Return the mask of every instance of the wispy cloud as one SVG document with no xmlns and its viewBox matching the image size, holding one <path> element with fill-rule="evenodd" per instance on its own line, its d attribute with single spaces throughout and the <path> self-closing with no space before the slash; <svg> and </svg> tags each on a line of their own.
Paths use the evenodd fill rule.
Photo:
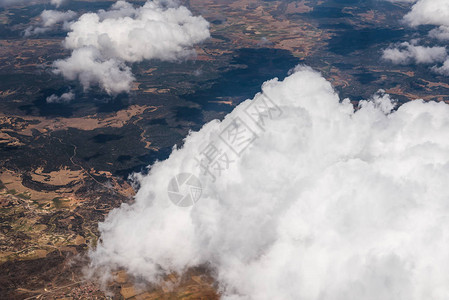
<svg viewBox="0 0 449 300">
<path fill-rule="evenodd" d="M 404 21 L 410 25 L 415 27 L 421 25 L 444 25 L 449 26 L 449 2 L 445 0 L 418 0 L 413 6 L 408 14 L 404 16 Z"/>
<path fill-rule="evenodd" d="M 46 98 L 46 102 L 49 103 L 68 103 L 75 99 L 75 94 L 71 91 L 67 91 L 69 92 L 64 93 L 59 96 L 55 94 L 53 94 L 50 96 Z"/>
</svg>

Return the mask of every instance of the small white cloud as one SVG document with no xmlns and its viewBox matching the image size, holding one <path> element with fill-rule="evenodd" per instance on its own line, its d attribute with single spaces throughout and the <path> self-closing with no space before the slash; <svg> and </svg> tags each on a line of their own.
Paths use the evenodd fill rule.
<svg viewBox="0 0 449 300">
<path fill-rule="evenodd" d="M 58 96 L 54 94 L 46 98 L 46 102 L 49 103 L 68 103 L 75 99 L 75 95 L 72 91 L 68 91 L 70 92 L 64 93 L 60 96 Z"/>
<path fill-rule="evenodd" d="M 57 7 L 58 7 L 65 3 L 67 1 L 65 0 L 51 0 L 51 4 L 52 4 Z"/>
<path fill-rule="evenodd" d="M 46 3 L 50 2 L 53 5 L 57 7 L 58 7 L 67 1 L 69 0 L 66 0 L 21 0 L 0 0 L 0 7 L 11 6 L 18 5 L 35 4 L 42 3 Z"/>
<path fill-rule="evenodd" d="M 90 47 L 84 47 L 79 49 L 75 49 L 69 58 L 55 61 L 53 64 L 55 74 L 60 74 L 69 80 L 79 80 L 85 90 L 89 89 L 92 85 L 99 85 L 108 93 L 114 95 L 124 91 L 128 91 L 131 87 L 131 84 L 134 80 L 131 69 L 122 62 L 113 58 L 105 59 L 96 48 Z"/>
<path fill-rule="evenodd" d="M 51 27 L 55 25 L 55 24 L 67 22 L 74 19 L 77 15 L 77 13 L 73 11 L 69 10 L 64 12 L 60 11 L 52 10 L 44 10 L 41 14 L 40 16 L 42 21 L 42 25 L 45 27 Z"/>
<path fill-rule="evenodd" d="M 265 37 L 262 37 L 258 43 L 259 46 L 262 46 L 273 45 L 273 43 Z"/>
<path fill-rule="evenodd" d="M 51 30 L 51 28 L 38 27 L 30 26 L 26 28 L 23 33 L 25 37 L 29 37 L 35 35 L 43 34 Z"/>
<path fill-rule="evenodd" d="M 445 60 L 447 56 L 447 51 L 445 47 L 430 47 L 420 46 L 416 45 L 416 42 L 412 41 L 412 43 L 404 42 L 395 47 L 394 46 L 384 50 L 383 53 L 382 58 L 395 64 L 407 64 L 411 63 L 424 64 L 429 64 L 437 62 L 441 62 Z"/>
<path fill-rule="evenodd" d="M 449 26 L 441 26 L 438 28 L 436 28 L 432 30 L 429 32 L 429 36 L 444 41 L 449 40 Z"/>
<path fill-rule="evenodd" d="M 447 59 L 443 64 L 443 65 L 439 67 L 435 66 L 432 69 L 433 71 L 437 73 L 445 76 L 449 76 L 449 59 Z"/>
<path fill-rule="evenodd" d="M 44 33 L 50 31 L 56 24 L 63 23 L 63 29 L 68 30 L 69 25 L 69 21 L 73 20 L 77 15 L 77 13 L 71 10 L 64 12 L 53 10 L 45 10 L 40 14 L 41 22 L 41 26 L 36 27 L 32 26 L 28 27 L 23 34 L 27 37 L 32 35 L 36 35 Z"/>
<path fill-rule="evenodd" d="M 115 66 L 121 65 L 122 71 L 113 73 L 122 74 L 124 69 L 128 79 L 132 77 L 128 75 L 129 68 L 123 68 L 123 64 L 127 62 L 131 63 L 146 60 L 157 59 L 167 61 L 174 61 L 191 56 L 195 53 L 192 46 L 205 40 L 210 36 L 208 22 L 200 16 L 194 16 L 185 6 L 180 6 L 174 1 L 147 1 L 142 7 L 135 7 L 131 4 L 124 1 L 118 1 L 107 11 L 102 10 L 97 13 L 87 13 L 83 15 L 75 22 L 70 25 L 70 30 L 64 42 L 65 48 L 74 50 L 72 56 L 83 48 L 96 48 L 95 56 L 90 56 L 102 63 L 107 61 L 114 62 Z M 129 82 L 127 81 L 118 88 L 107 87 L 102 84 L 111 80 L 107 78 L 100 79 L 96 80 L 108 93 L 125 92 L 129 90 Z M 63 65 L 68 69 L 71 62 L 77 63 L 75 59 L 68 58 Z M 59 63 L 54 66 L 58 68 L 63 64 Z M 80 71 L 79 66 L 72 66 Z M 64 75 L 68 72 L 60 72 Z M 89 74 L 93 72 L 86 70 Z"/>
</svg>

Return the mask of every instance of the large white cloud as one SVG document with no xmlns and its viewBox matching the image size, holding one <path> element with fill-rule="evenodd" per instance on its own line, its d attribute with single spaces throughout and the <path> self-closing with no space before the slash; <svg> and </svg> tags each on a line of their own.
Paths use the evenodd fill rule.
<svg viewBox="0 0 449 300">
<path fill-rule="evenodd" d="M 420 64 L 429 64 L 437 62 L 443 62 L 448 55 L 445 47 L 430 47 L 420 46 L 415 42 L 410 43 L 404 42 L 397 46 L 391 47 L 383 51 L 383 59 L 390 61 L 396 64 L 407 64 L 412 62 Z"/>
<path fill-rule="evenodd" d="M 138 176 L 141 187 L 132 205 L 125 204 L 110 213 L 105 222 L 100 224 L 101 242 L 90 254 L 92 267 L 103 275 L 113 268 L 124 268 L 131 274 L 153 281 L 166 272 L 182 272 L 189 267 L 205 263 L 212 268 L 220 285 L 223 299 L 287 299 L 304 300 L 319 299 L 446 300 L 449 296 L 449 251 L 449 187 L 449 106 L 444 103 L 414 101 L 404 104 L 394 111 L 394 104 L 387 95 L 377 94 L 369 101 L 362 101 L 357 111 L 347 99 L 341 101 L 328 82 L 311 69 L 300 67 L 282 82 L 275 79 L 265 83 L 260 94 L 242 103 L 221 122 L 213 121 L 188 136 L 183 147 L 174 151 L 167 160 L 153 165 L 149 174 Z M 190 172 L 201 180 L 204 195 L 192 208 L 183 208 L 172 205 L 167 194 L 167 187 L 174 174 Z M 211 144 L 234 160 L 220 175 L 215 171 L 215 179 L 197 165 L 197 159 Z M 226 147 L 226 143 L 236 149 L 235 140 L 242 144 L 248 136 L 230 141 L 229 128 L 238 123 L 237 132 L 255 133 L 259 136 L 242 151 L 239 157 Z"/>
<path fill-rule="evenodd" d="M 147 1 L 142 7 L 135 7 L 131 4 L 124 1 L 118 1 L 107 11 L 102 10 L 97 13 L 87 13 L 83 15 L 75 22 L 70 25 L 70 30 L 64 42 L 66 48 L 74 50 L 73 54 L 84 48 L 96 48 L 100 60 L 113 60 L 117 62 L 110 67 L 126 62 L 137 62 L 154 59 L 173 61 L 186 58 L 194 54 L 193 45 L 203 41 L 210 36 L 208 22 L 200 16 L 194 16 L 185 6 L 180 6 L 174 1 L 155 1 Z M 91 69 L 80 69 L 74 60 L 70 58 L 65 60 L 66 69 L 72 67 L 81 73 L 93 73 Z M 129 85 L 122 85 L 122 89 L 109 90 L 102 84 L 110 79 L 102 78 L 97 82 L 108 92 L 120 92 L 129 90 Z M 119 73 L 118 69 L 109 71 L 113 73 Z M 58 68 L 59 63 L 54 65 Z"/>
</svg>

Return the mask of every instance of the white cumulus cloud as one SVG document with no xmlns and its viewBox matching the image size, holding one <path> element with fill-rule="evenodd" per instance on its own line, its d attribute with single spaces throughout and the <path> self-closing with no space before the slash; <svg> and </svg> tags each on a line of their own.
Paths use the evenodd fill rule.
<svg viewBox="0 0 449 300">
<path fill-rule="evenodd" d="M 449 196 L 449 106 L 443 103 L 411 101 L 393 111 L 394 104 L 388 95 L 378 94 L 355 110 L 348 99 L 341 101 L 329 82 L 309 68 L 299 67 L 283 81 L 273 79 L 263 84 L 261 93 L 242 103 L 222 121 L 209 122 L 200 131 L 189 134 L 182 149 L 175 149 L 168 159 L 153 165 L 148 175 L 139 175 L 140 188 L 132 205 L 125 204 L 110 213 L 105 222 L 100 224 L 101 240 L 96 249 L 90 253 L 92 267 L 104 275 L 113 268 L 124 268 L 131 274 L 153 281 L 166 272 L 182 272 L 189 267 L 206 263 L 214 272 L 224 299 L 287 299 L 304 300 L 321 299 L 446 300 L 449 296 L 449 274 L 446 267 L 449 263 L 449 209 L 447 200 Z M 195 174 L 203 185 L 202 197 L 193 207 L 183 208 L 173 205 L 167 196 L 167 186 L 173 176 L 185 172 Z M 210 142 L 235 161 L 214 178 L 198 166 L 195 159 Z M 238 157 L 226 145 L 230 140 L 219 138 L 239 119 L 238 131 L 249 126 L 257 136 Z M 266 110 L 267 99 L 281 110 Z M 236 139 L 240 144 L 246 140 Z"/>
<path fill-rule="evenodd" d="M 438 28 L 432 29 L 429 33 L 430 36 L 437 39 L 442 40 L 449 40 L 449 26 L 441 26 Z"/>
<path fill-rule="evenodd" d="M 156 1 L 147 1 L 142 7 L 135 7 L 126 1 L 118 1 L 107 11 L 102 10 L 97 13 L 87 13 L 83 15 L 75 22 L 70 25 L 70 30 L 64 42 L 65 48 L 74 50 L 72 56 L 83 49 L 97 49 L 95 60 L 108 61 L 116 61 L 111 67 L 125 63 L 139 62 L 145 60 L 157 59 L 167 61 L 173 61 L 189 57 L 195 53 L 192 47 L 196 44 L 202 42 L 210 36 L 208 22 L 200 16 L 194 16 L 185 6 L 180 6 L 174 1 Z M 93 73 L 93 70 L 87 68 L 81 70 L 78 65 L 73 64 L 77 61 L 69 57 L 64 63 L 66 70 L 72 67 L 79 72 Z M 106 91 L 115 93 L 129 90 L 129 84 L 120 85 L 123 88 L 114 90 L 105 87 L 103 83 L 110 80 L 107 78 L 99 78 L 98 82 Z M 110 70 L 111 73 L 121 73 L 120 69 Z M 57 70 L 61 62 L 54 64 Z"/>
<path fill-rule="evenodd" d="M 57 24 L 63 23 L 63 29 L 68 29 L 69 25 L 69 21 L 73 20 L 77 16 L 76 12 L 69 10 L 64 12 L 60 11 L 52 10 L 45 10 L 40 14 L 41 22 L 41 26 L 35 27 L 36 26 L 31 26 L 26 29 L 24 33 L 26 37 L 27 36 L 39 34 L 44 33 L 48 31 Z"/>
<path fill-rule="evenodd" d="M 435 72 L 442 75 L 449 76 L 449 60 L 447 56 L 446 47 L 437 46 L 431 47 L 418 46 L 416 42 L 412 40 L 411 43 L 404 42 L 398 46 L 393 45 L 388 48 L 383 50 L 383 59 L 398 64 L 407 64 L 412 62 L 419 63 L 439 63 L 443 62 L 443 64 L 434 65 L 431 69 Z M 440 27 L 432 29 L 429 33 L 430 37 L 443 41 L 449 40 L 449 1 L 445 0 L 417 0 L 413 5 L 410 11 L 404 16 L 403 21 L 411 27 L 416 27 L 422 25 L 435 25 Z"/>
<path fill-rule="evenodd" d="M 49 103 L 68 103 L 75 99 L 75 94 L 71 91 L 64 93 L 60 96 L 53 94 L 50 96 L 46 98 L 46 102 Z"/>
<path fill-rule="evenodd" d="M 75 49 L 69 58 L 62 60 L 58 60 L 54 62 L 55 73 L 60 74 L 69 80 L 79 80 L 84 89 L 87 90 L 93 85 L 99 84 L 108 94 L 117 94 L 123 91 L 129 90 L 134 79 L 131 69 L 122 62 L 114 59 L 105 59 L 97 49 L 93 47 L 84 47 L 79 49 Z"/>
<path fill-rule="evenodd" d="M 411 26 L 428 25 L 444 25 L 449 26 L 449 1 L 445 0 L 418 0 L 413 6 L 411 10 L 408 14 L 404 16 L 404 21 Z"/>
<path fill-rule="evenodd" d="M 45 0 L 0 0 L 0 7 L 10 6 L 19 5 L 31 4 L 46 3 L 50 3 L 55 6 L 58 7 L 67 1 L 65 0 L 49 0 L 51 1 Z"/>
<path fill-rule="evenodd" d="M 60 11 L 52 10 L 44 10 L 41 14 L 42 25 L 45 27 L 50 27 L 55 25 L 56 24 L 65 22 L 69 21 L 73 19 L 77 16 L 77 13 L 73 11 L 69 10 L 64 12 Z"/>
<path fill-rule="evenodd" d="M 447 59 L 442 65 L 438 67 L 439 66 L 434 66 L 432 69 L 433 71 L 442 75 L 449 76 L 449 59 Z"/>
<path fill-rule="evenodd" d="M 414 3 L 419 0 L 388 0 L 389 2 L 398 3 Z"/>
<path fill-rule="evenodd" d="M 384 50 L 382 58 L 396 64 L 407 64 L 412 62 L 420 64 L 429 64 L 437 62 L 441 62 L 445 60 L 447 56 L 447 51 L 445 47 L 430 47 L 420 46 L 415 43 L 417 42 L 408 43 L 410 42 L 403 42 L 397 46 L 388 48 Z"/>
</svg>

